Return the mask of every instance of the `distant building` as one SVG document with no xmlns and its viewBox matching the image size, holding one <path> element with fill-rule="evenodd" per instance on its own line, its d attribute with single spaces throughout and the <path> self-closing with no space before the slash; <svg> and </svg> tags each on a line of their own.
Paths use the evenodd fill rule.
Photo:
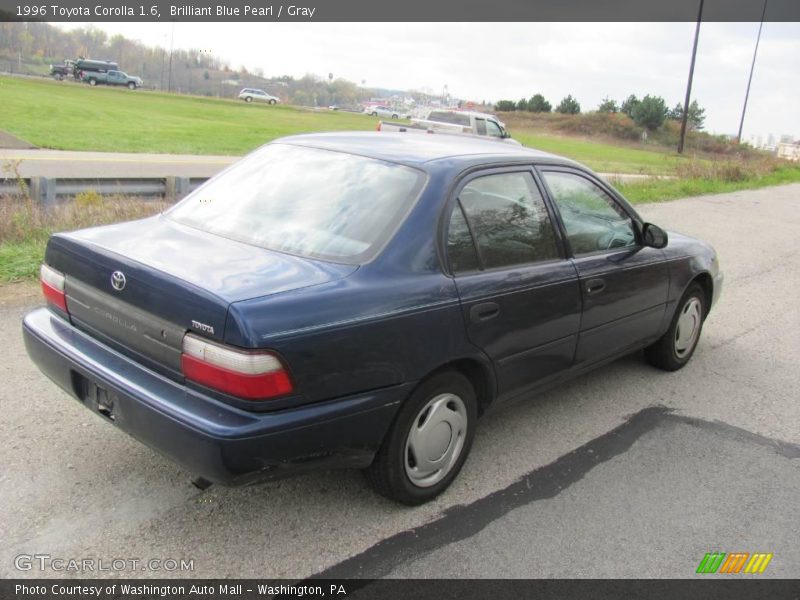
<svg viewBox="0 0 800 600">
<path fill-rule="evenodd" d="M 754 148 L 759 149 L 763 146 L 763 136 L 755 134 L 750 134 L 746 140 L 747 143 Z"/>
<path fill-rule="evenodd" d="M 794 142 L 792 143 L 779 143 L 777 147 L 777 157 L 797 162 L 800 162 L 800 142 Z"/>
</svg>

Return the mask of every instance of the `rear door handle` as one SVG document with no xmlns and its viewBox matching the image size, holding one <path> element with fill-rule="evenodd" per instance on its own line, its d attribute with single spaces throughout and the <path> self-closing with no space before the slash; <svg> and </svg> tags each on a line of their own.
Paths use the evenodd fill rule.
<svg viewBox="0 0 800 600">
<path fill-rule="evenodd" d="M 493 318 L 499 315 L 500 311 L 500 307 L 498 303 L 492 302 L 487 302 L 474 305 L 470 309 L 470 318 L 473 323 L 479 323 Z"/>
<path fill-rule="evenodd" d="M 586 291 L 588 295 L 596 294 L 601 292 L 605 289 L 606 285 L 604 280 L 599 278 L 595 278 L 587 281 L 586 284 Z"/>
</svg>

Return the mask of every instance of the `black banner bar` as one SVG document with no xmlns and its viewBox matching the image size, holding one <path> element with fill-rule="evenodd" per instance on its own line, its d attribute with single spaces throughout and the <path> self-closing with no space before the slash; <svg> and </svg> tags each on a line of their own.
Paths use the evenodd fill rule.
<svg viewBox="0 0 800 600">
<path fill-rule="evenodd" d="M 560 599 L 606 599 L 655 600 L 680 598 L 684 600 L 733 600 L 759 598 L 775 600 L 796 600 L 800 591 L 800 580 L 776 580 L 732 577 L 724 579 L 711 576 L 703 579 L 685 580 L 365 580 L 307 580 L 303 581 L 246 579 L 242 580 L 75 580 L 0 580 L 0 597 L 6 600 L 74 600 L 90 598 L 124 600 L 164 600 L 190 598 L 198 599 L 261 600 L 275 598 L 418 600 L 476 599 L 513 600 L 532 598 L 539 600 Z"/>
<path fill-rule="evenodd" d="M 297 0 L 298 4 L 259 0 L 0 0 L 0 20 L 12 20 L 64 22 L 138 21 L 167 22 L 171 21 L 192 22 L 448 22 L 688 22 L 696 20 L 699 0 L 491 0 L 463 0 L 456 2 L 413 0 L 383 2 L 374 0 Z M 705 0 L 703 20 L 709 22 L 755 22 L 760 20 L 764 2 L 757 0 Z M 765 21 L 800 21 L 800 0 L 768 0 Z"/>
</svg>

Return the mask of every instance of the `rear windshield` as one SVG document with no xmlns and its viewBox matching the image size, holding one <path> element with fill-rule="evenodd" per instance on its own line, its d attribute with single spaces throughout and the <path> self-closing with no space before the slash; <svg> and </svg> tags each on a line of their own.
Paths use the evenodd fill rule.
<svg viewBox="0 0 800 600">
<path fill-rule="evenodd" d="M 428 115 L 428 120 L 464 126 L 470 126 L 470 118 L 468 114 L 445 111 L 433 111 Z"/>
<path fill-rule="evenodd" d="M 380 250 L 413 205 L 424 183 L 424 174 L 412 168 L 339 152 L 282 144 L 269 144 L 227 170 L 187 197 L 167 213 L 168 217 L 178 222 L 201 230 L 281 252 L 351 264 L 366 262 Z"/>
</svg>

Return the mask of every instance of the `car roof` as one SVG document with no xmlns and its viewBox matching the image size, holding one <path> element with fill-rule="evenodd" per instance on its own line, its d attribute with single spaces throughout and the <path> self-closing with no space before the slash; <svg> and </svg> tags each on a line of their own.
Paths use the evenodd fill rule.
<svg viewBox="0 0 800 600">
<path fill-rule="evenodd" d="M 520 162 L 524 161 L 581 166 L 569 159 L 527 147 L 477 137 L 436 133 L 426 135 L 417 133 L 397 132 L 375 132 L 338 132 L 300 135 L 282 138 L 273 142 L 344 152 L 396 163 L 417 166 L 438 161 L 453 160 L 464 163 L 497 162 Z"/>
</svg>

